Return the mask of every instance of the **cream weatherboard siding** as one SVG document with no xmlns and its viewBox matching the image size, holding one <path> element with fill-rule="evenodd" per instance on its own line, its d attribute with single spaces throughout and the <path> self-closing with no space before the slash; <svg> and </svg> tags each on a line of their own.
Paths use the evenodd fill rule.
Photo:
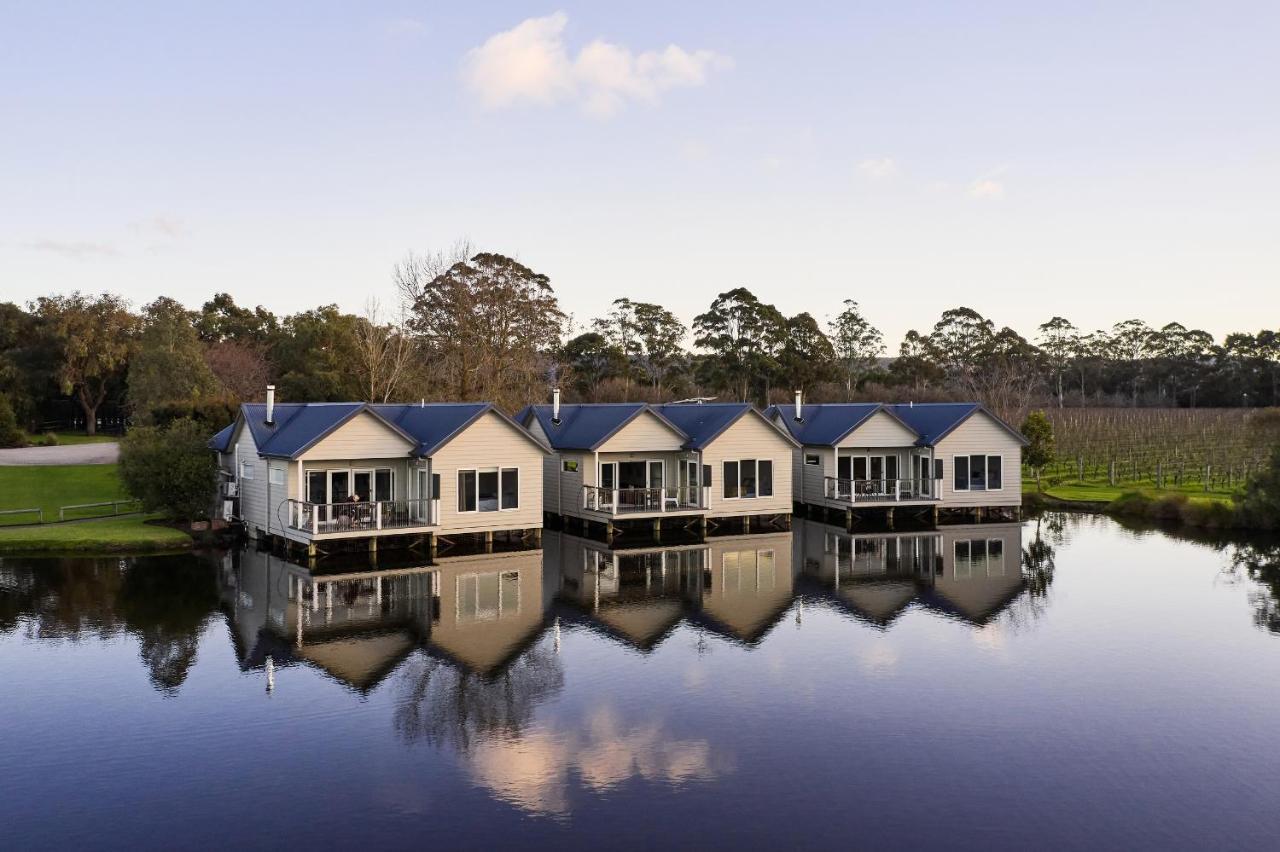
<svg viewBox="0 0 1280 852">
<path fill-rule="evenodd" d="M 647 452 L 653 451 L 655 459 L 662 451 L 677 452 L 683 448 L 684 438 L 677 432 L 672 430 L 665 422 L 652 412 L 645 411 L 623 427 L 598 448 L 600 453 L 637 452 L 637 460 Z"/>
<path fill-rule="evenodd" d="M 712 472 L 708 517 L 720 517 L 768 514 L 789 514 L 792 509 L 792 453 L 793 445 L 760 417 L 748 411 L 716 438 L 702 451 L 702 464 L 711 467 Z M 773 463 L 773 497 L 728 499 L 724 497 L 724 462 L 744 459 L 767 459 Z"/>
<path fill-rule="evenodd" d="M 914 446 L 918 438 L 915 432 L 884 411 L 877 411 L 868 418 L 840 441 L 839 446 L 843 448 L 853 447 L 862 448 L 909 448 Z"/>
<path fill-rule="evenodd" d="M 440 476 L 440 516 L 437 530 L 440 534 L 540 528 L 543 521 L 544 453 L 528 434 L 490 410 L 451 440 L 431 458 L 431 472 Z M 519 470 L 519 508 L 493 512 L 458 512 L 458 470 L 488 470 L 513 467 Z"/>
<path fill-rule="evenodd" d="M 545 511 L 557 514 L 566 514 L 582 509 L 582 488 L 586 469 L 591 463 L 591 455 L 575 451 L 564 451 L 547 456 L 544 461 L 544 488 L 543 495 Z M 564 462 L 574 462 L 577 466 L 577 471 L 564 471 Z"/>
<path fill-rule="evenodd" d="M 942 439 L 935 448 L 935 459 L 943 461 L 942 504 L 945 508 L 957 507 L 1016 506 L 1021 505 L 1021 443 L 983 411 L 978 411 Z M 1002 472 L 1003 486 L 1000 490 L 956 491 L 954 487 L 954 460 L 955 456 L 972 454 L 997 455 L 1002 456 Z"/>
<path fill-rule="evenodd" d="M 363 411 L 318 442 L 301 456 L 304 462 L 317 459 L 378 458 L 407 458 L 415 448 L 415 444 L 388 426 L 369 412 Z"/>
</svg>

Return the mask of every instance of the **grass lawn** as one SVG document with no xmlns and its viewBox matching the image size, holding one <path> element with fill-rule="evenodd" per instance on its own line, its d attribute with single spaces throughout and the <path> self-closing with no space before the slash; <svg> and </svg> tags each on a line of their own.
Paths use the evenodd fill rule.
<svg viewBox="0 0 1280 852">
<path fill-rule="evenodd" d="M 57 521 L 59 506 L 90 503 L 127 498 L 120 484 L 116 465 L 60 465 L 56 466 L 0 466 L 0 509 L 44 508 L 44 521 Z M 0 516 L 0 526 L 16 523 L 32 523 L 36 519 L 31 515 L 16 516 Z"/>
<path fill-rule="evenodd" d="M 1154 497 L 1179 493 L 1186 494 L 1191 502 L 1217 502 L 1227 504 L 1232 504 L 1232 492 L 1216 491 L 1205 492 L 1200 485 L 1185 486 L 1181 488 L 1169 487 L 1157 490 L 1151 485 L 1142 485 L 1134 483 L 1122 483 L 1112 486 L 1104 482 L 1087 482 L 1081 483 L 1072 481 L 1051 486 L 1046 483 L 1043 494 L 1063 501 L 1108 503 L 1129 492 L 1138 491 Z M 1024 493 L 1034 493 L 1036 488 L 1034 479 L 1025 479 L 1023 483 Z"/>
<path fill-rule="evenodd" d="M 105 443 L 118 442 L 121 436 L 115 435 L 99 435 L 89 436 L 81 432 L 55 432 L 59 445 L 72 445 L 92 443 Z"/>
<path fill-rule="evenodd" d="M 0 552 L 27 552 L 114 551 L 127 552 L 179 550 L 190 547 L 193 541 L 186 533 L 166 527 L 144 523 L 152 516 L 132 516 L 71 523 L 0 529 Z"/>
</svg>

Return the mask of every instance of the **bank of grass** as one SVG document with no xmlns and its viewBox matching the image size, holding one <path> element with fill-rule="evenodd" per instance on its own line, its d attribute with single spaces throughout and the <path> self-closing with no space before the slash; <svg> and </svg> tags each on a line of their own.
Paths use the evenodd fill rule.
<svg viewBox="0 0 1280 852">
<path fill-rule="evenodd" d="M 0 466 L 0 510 L 42 508 L 45 521 L 57 521 L 60 506 L 127 499 L 119 479 L 116 465 L 89 465 L 17 466 Z M 24 524 L 31 523 L 36 519 L 31 515 L 0 515 L 0 527 L 19 523 Z"/>
<path fill-rule="evenodd" d="M 61 552 L 163 552 L 187 549 L 193 545 L 193 539 L 184 532 L 155 523 L 149 523 L 159 517 L 154 515 L 133 515 L 125 517 L 111 518 L 59 524 L 50 524 L 0 529 L 0 552 L 44 553 Z"/>
<path fill-rule="evenodd" d="M 1280 518 L 1250 517 L 1241 506 L 1239 492 L 1213 491 L 1207 492 L 1195 487 L 1157 489 L 1128 486 L 1113 486 L 1097 483 L 1065 483 L 1047 486 L 1037 493 L 1034 481 L 1026 481 L 1023 486 L 1029 505 L 1103 512 L 1113 516 L 1202 529 L 1276 529 L 1280 524 Z"/>
<path fill-rule="evenodd" d="M 53 433 L 58 445 L 74 445 L 96 443 L 110 443 L 119 442 L 120 437 L 116 435 L 105 435 L 99 434 L 90 436 L 82 432 L 66 432 L 60 431 Z M 33 441 L 39 437 L 33 435 Z"/>
</svg>

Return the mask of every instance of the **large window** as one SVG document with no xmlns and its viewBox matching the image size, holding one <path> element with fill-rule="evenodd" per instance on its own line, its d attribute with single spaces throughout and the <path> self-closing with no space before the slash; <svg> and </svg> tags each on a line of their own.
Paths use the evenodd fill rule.
<svg viewBox="0 0 1280 852">
<path fill-rule="evenodd" d="M 744 459 L 724 462 L 724 485 L 723 492 L 726 499 L 769 497 L 773 495 L 773 462 L 769 460 Z"/>
<path fill-rule="evenodd" d="M 515 468 L 484 470 L 458 470 L 458 511 L 462 513 L 471 512 L 490 512 L 519 508 L 519 471 Z"/>
<path fill-rule="evenodd" d="M 501 470 L 501 509 L 514 509 L 519 507 L 519 474 L 518 469 L 509 468 Z"/>
<path fill-rule="evenodd" d="M 967 456 L 957 456 L 953 459 L 954 477 L 954 490 L 961 491 L 1002 490 L 1002 457 L 975 454 Z"/>
<path fill-rule="evenodd" d="M 1003 576 L 1005 572 L 1003 541 L 999 539 L 971 539 L 969 540 L 957 540 L 954 544 L 954 578 L 959 579 L 968 579 L 974 576 Z"/>
</svg>

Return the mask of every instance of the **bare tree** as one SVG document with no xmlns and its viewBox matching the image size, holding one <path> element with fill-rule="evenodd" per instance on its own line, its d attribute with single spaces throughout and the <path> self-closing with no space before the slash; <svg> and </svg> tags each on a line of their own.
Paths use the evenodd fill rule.
<svg viewBox="0 0 1280 852">
<path fill-rule="evenodd" d="M 411 253 L 395 267 L 393 277 L 402 303 L 408 311 L 427 295 L 432 282 L 458 263 L 465 263 L 476 253 L 473 244 L 467 238 L 460 238 L 449 249 L 419 254 Z"/>
<path fill-rule="evenodd" d="M 368 402 L 389 402 L 402 383 L 412 363 L 415 347 L 413 338 L 406 328 L 405 312 L 401 310 L 393 321 L 383 323 L 381 307 L 377 298 L 371 296 L 366 302 L 364 315 L 356 325 L 356 347 L 358 355 L 361 385 Z"/>
<path fill-rule="evenodd" d="M 260 400 L 271 377 L 271 367 L 261 346 L 229 339 L 213 343 L 204 351 L 204 360 L 223 388 L 241 402 Z"/>
</svg>

